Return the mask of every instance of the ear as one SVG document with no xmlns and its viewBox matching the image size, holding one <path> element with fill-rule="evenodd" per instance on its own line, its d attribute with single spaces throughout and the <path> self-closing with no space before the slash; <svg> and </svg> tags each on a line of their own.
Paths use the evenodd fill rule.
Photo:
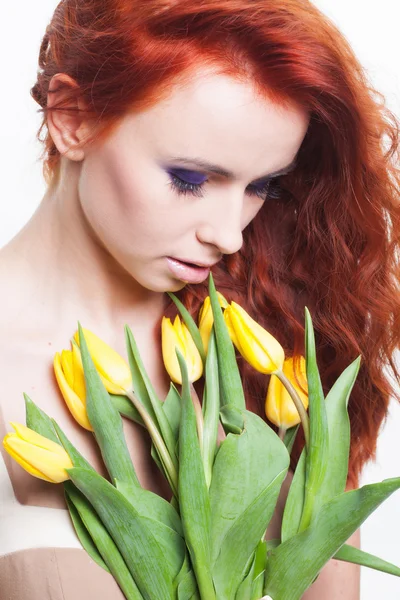
<svg viewBox="0 0 400 600">
<path fill-rule="evenodd" d="M 47 125 L 50 135 L 61 155 L 78 162 L 84 159 L 85 153 L 82 147 L 88 131 L 87 123 L 80 113 L 85 107 L 83 100 L 79 98 L 63 103 L 63 99 L 71 87 L 79 88 L 78 84 L 69 76 L 63 73 L 60 73 L 53 76 L 50 82 L 47 100 L 47 106 L 50 107 L 60 103 L 62 108 L 53 111 L 49 111 L 47 115 Z M 72 109 L 64 111 L 63 108 Z"/>
</svg>

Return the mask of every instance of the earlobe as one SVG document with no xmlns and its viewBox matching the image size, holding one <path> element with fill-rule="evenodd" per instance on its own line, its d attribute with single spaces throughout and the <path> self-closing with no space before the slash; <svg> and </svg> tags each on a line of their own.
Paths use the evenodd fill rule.
<svg viewBox="0 0 400 600">
<path fill-rule="evenodd" d="M 86 129 L 83 123 L 81 112 L 83 108 L 83 101 L 79 98 L 68 99 L 67 95 L 71 88 L 79 88 L 78 84 L 70 77 L 65 74 L 61 73 L 53 76 L 50 82 L 47 103 L 48 108 L 57 106 L 61 107 L 47 112 L 47 124 L 49 132 L 60 154 L 74 161 L 82 161 L 85 155 L 84 151 L 81 147 L 84 141 L 84 133 Z"/>
</svg>

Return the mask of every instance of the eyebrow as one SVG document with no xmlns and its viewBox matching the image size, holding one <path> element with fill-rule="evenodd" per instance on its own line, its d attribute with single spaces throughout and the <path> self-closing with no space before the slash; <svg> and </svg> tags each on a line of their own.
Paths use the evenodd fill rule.
<svg viewBox="0 0 400 600">
<path fill-rule="evenodd" d="M 209 172 L 218 174 L 228 179 L 233 180 L 235 179 L 235 174 L 231 171 L 220 166 L 209 162 L 203 159 L 195 157 L 191 158 L 188 157 L 172 156 L 168 160 L 180 162 L 189 165 L 195 165 Z M 269 173 L 254 180 L 258 182 L 265 179 L 284 175 L 294 170 L 297 164 L 296 157 L 292 162 L 281 169 L 277 171 Z"/>
</svg>

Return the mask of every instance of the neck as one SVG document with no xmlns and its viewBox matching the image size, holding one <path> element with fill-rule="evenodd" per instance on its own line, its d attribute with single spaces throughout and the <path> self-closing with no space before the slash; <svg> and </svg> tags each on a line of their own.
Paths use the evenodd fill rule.
<svg viewBox="0 0 400 600">
<path fill-rule="evenodd" d="M 27 292 L 31 298 L 33 291 L 36 307 L 40 302 L 41 312 L 47 318 L 51 327 L 60 322 L 73 322 L 75 328 L 79 319 L 86 328 L 95 327 L 99 331 L 122 330 L 124 324 L 137 322 L 142 330 L 154 325 L 162 315 L 168 296 L 162 293 L 148 290 L 139 285 L 111 256 L 96 237 L 85 217 L 77 195 L 80 164 L 68 161 L 68 173 L 61 173 L 60 184 L 47 191 L 35 213 L 24 227 L 0 252 L 0 270 L 6 264 L 5 276 L 17 286 L 16 295 L 22 299 Z"/>
</svg>

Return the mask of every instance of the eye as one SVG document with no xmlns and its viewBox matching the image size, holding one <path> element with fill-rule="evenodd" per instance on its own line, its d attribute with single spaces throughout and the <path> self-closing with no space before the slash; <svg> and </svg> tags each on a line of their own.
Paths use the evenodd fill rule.
<svg viewBox="0 0 400 600">
<path fill-rule="evenodd" d="M 185 195 L 189 193 L 196 196 L 203 197 L 203 189 L 204 184 L 207 180 L 205 178 L 201 182 L 202 175 L 196 172 L 178 171 L 181 177 L 177 176 L 175 172 L 168 172 L 171 179 L 170 182 L 171 187 L 180 195 Z M 188 181 L 182 178 L 183 177 L 187 177 L 185 178 L 193 181 Z M 198 181 L 200 178 L 200 182 Z"/>
<path fill-rule="evenodd" d="M 188 181 L 182 178 L 183 172 L 180 172 L 181 177 L 179 177 L 173 172 L 169 172 L 171 180 L 169 182 L 172 188 L 180 195 L 192 194 L 193 196 L 204 197 L 204 185 L 207 181 L 206 179 L 200 183 L 195 181 Z M 248 186 L 248 193 L 251 195 L 255 195 L 264 200 L 268 198 L 277 199 L 280 197 L 282 189 L 279 183 L 279 177 L 278 177 L 268 179 L 263 185 L 258 186 L 252 185 Z M 203 177 L 201 174 L 194 172 L 185 172 L 184 176 L 188 179 L 197 179 Z"/>
</svg>

